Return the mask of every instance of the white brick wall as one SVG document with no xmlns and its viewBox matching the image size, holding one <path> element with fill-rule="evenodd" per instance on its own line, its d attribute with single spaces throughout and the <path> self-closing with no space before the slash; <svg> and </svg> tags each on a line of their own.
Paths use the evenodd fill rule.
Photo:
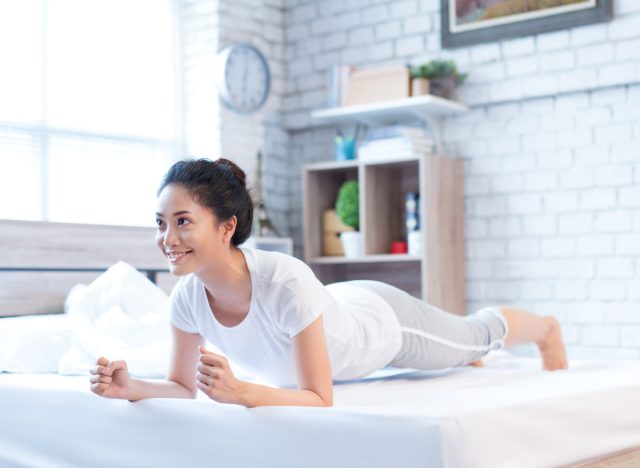
<svg viewBox="0 0 640 468">
<path fill-rule="evenodd" d="M 324 78 L 309 79 L 304 75 L 312 69 L 312 59 L 321 49 L 322 41 L 302 42 L 309 35 L 310 21 L 317 18 L 317 5 L 311 4 L 285 10 L 284 0 L 273 0 L 257 2 L 250 0 L 237 1 L 189 0 L 182 3 L 182 46 L 185 106 L 186 152 L 188 157 L 231 158 L 245 170 L 250 187 L 256 178 L 256 157 L 258 150 L 263 152 L 265 171 L 264 178 L 265 198 L 272 219 L 284 234 L 288 234 L 290 222 L 290 187 L 287 182 L 289 134 L 280 126 L 280 112 L 284 110 L 296 110 L 299 106 L 314 107 L 324 102 L 324 93 L 318 89 L 324 85 Z M 222 106 L 216 92 L 214 63 L 217 52 L 227 45 L 236 42 L 248 42 L 259 48 L 269 60 L 272 78 L 270 98 L 260 111 L 250 116 L 240 116 Z M 289 95 L 285 96 L 285 34 L 292 45 L 295 41 L 298 46 L 293 58 L 288 62 L 288 83 L 296 83 L 296 76 L 304 77 L 298 86 L 293 86 Z M 286 16 L 299 26 L 285 29 Z M 332 48 L 341 47 L 340 37 L 334 37 Z"/>
<path fill-rule="evenodd" d="M 470 311 L 489 302 L 505 302 L 505 280 L 518 292 L 511 300 L 525 307 L 542 312 L 549 305 L 553 314 L 570 311 L 564 319 L 565 330 L 569 330 L 574 341 L 568 346 L 573 356 L 593 356 L 638 357 L 640 345 L 637 331 L 625 324 L 640 321 L 639 281 L 640 229 L 640 187 L 636 178 L 640 160 L 640 137 L 631 131 L 640 119 L 636 115 L 638 84 L 598 91 L 583 92 L 572 95 L 523 101 L 517 105 L 516 119 L 523 115 L 539 119 L 539 132 L 529 135 L 519 133 L 519 126 L 513 123 L 513 106 L 506 112 L 491 112 L 500 106 L 484 106 L 476 108 L 471 112 L 492 117 L 490 122 L 466 116 L 447 120 L 449 132 L 458 124 L 473 127 L 470 133 L 484 140 L 493 155 L 504 153 L 498 166 L 492 159 L 474 154 L 473 147 L 464 141 L 454 142 L 458 154 L 468 160 L 466 175 L 472 186 L 464 193 L 472 201 L 466 214 L 466 227 L 494 225 L 496 229 L 475 229 L 472 239 L 468 235 L 468 268 L 476 274 L 468 276 Z M 619 125 L 614 122 L 615 115 L 623 116 L 628 125 Z M 521 140 L 520 152 L 513 141 L 514 136 Z M 519 176 L 534 177 L 528 185 Z M 501 137 L 498 142 L 494 136 L 497 127 Z M 532 166 L 530 151 L 535 155 Z M 512 226 L 522 226 L 521 232 Z"/>
<path fill-rule="evenodd" d="M 219 44 L 243 38 L 267 49 L 279 88 L 270 101 L 271 115 L 238 121 L 223 112 L 224 128 L 243 134 L 225 147 L 231 153 L 246 140 L 258 140 L 270 154 L 267 167 L 270 190 L 268 201 L 294 238 L 297 255 L 301 254 L 301 204 L 300 167 L 307 162 L 332 159 L 334 129 L 309 127 L 309 111 L 324 105 L 326 71 L 334 64 L 371 65 L 393 63 L 418 63 L 437 57 L 452 57 L 470 77 L 460 91 L 460 99 L 471 106 L 471 112 L 445 120 L 445 143 L 465 164 L 465 210 L 468 312 L 490 303 L 509 303 L 560 318 L 571 356 L 640 358 L 640 121 L 640 1 L 616 0 L 613 21 L 453 50 L 441 50 L 438 0 L 324 0 L 278 0 L 267 3 L 243 1 L 253 8 L 223 9 L 228 17 L 203 22 L 202 16 L 234 1 L 190 0 L 187 5 L 212 4 L 189 18 L 195 33 L 231 21 Z M 194 93 L 187 106 L 189 148 L 215 149 L 216 134 L 205 120 L 218 118 L 213 97 L 208 92 L 207 58 L 218 45 L 201 46 L 196 38 L 186 51 L 186 89 Z M 271 43 L 264 24 L 283 30 L 282 40 Z M 237 158 L 252 158 L 250 144 L 237 148 Z M 232 25 L 243 23 L 242 32 L 234 32 Z"/>
</svg>

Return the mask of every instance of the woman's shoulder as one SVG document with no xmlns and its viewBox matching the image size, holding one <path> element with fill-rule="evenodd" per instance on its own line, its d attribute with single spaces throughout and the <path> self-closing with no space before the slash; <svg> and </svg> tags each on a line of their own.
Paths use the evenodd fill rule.
<svg viewBox="0 0 640 468">
<path fill-rule="evenodd" d="M 310 271 L 308 265 L 301 260 L 293 256 L 281 252 L 264 250 L 252 248 L 247 248 L 246 251 L 253 256 L 254 270 L 260 278 L 276 280 L 287 278 L 298 275 L 303 271 Z"/>
<path fill-rule="evenodd" d="M 299 294 L 303 293 L 305 289 L 309 291 L 315 290 L 317 285 L 321 284 L 309 266 L 301 260 L 295 257 L 279 252 L 256 249 L 250 249 L 254 264 L 252 270 L 255 275 L 256 282 L 261 291 L 269 296 L 287 294 Z"/>
<path fill-rule="evenodd" d="M 193 296 L 200 284 L 198 279 L 193 273 L 180 277 L 180 278 L 174 286 L 171 292 L 171 297 L 179 296 L 183 298 L 189 298 Z"/>
</svg>

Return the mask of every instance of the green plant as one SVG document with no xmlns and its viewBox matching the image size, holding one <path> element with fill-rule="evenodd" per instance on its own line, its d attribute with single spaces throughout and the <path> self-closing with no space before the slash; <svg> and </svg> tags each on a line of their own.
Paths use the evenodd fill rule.
<svg viewBox="0 0 640 468">
<path fill-rule="evenodd" d="M 431 80 L 440 78 L 453 77 L 458 85 L 463 83 L 469 74 L 458 72 L 456 64 L 453 60 L 446 60 L 434 59 L 422 65 L 410 67 L 410 72 L 411 78 L 426 78 Z"/>
<path fill-rule="evenodd" d="M 336 202 L 336 211 L 339 218 L 346 225 L 352 227 L 357 230 L 359 229 L 359 186 L 357 180 L 348 180 L 342 184 L 339 190 Z"/>
</svg>

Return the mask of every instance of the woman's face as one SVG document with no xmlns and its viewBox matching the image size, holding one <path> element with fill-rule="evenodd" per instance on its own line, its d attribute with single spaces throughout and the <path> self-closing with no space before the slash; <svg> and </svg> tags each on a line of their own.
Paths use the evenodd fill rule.
<svg viewBox="0 0 640 468">
<path fill-rule="evenodd" d="M 219 223 L 212 211 L 200 205 L 193 200 L 188 189 L 178 184 L 169 184 L 163 189 L 158 197 L 156 220 L 157 226 L 156 243 L 167 259 L 172 274 L 180 276 L 196 272 L 209 263 L 219 258 L 224 251 L 229 249 L 229 242 L 234 229 L 229 230 L 229 223 Z"/>
</svg>

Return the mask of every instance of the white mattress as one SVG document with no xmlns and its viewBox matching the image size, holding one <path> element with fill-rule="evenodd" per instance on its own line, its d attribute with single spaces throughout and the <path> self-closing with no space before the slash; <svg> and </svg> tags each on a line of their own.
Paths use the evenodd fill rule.
<svg viewBox="0 0 640 468">
<path fill-rule="evenodd" d="M 525 467 L 554 466 L 578 462 L 640 445 L 640 362 L 571 361 L 571 371 L 542 372 L 539 359 L 515 357 L 497 350 L 484 368 L 464 368 L 433 372 L 411 372 L 385 376 L 384 371 L 364 381 L 335 385 L 334 408 L 264 407 L 251 409 L 216 403 L 201 395 L 197 400 L 155 399 L 132 402 L 100 398 L 89 391 L 88 377 L 66 377 L 50 374 L 0 374 L 0 466 L 94 467 L 131 466 L 173 467 L 177 466 L 348 467 Z"/>
</svg>

